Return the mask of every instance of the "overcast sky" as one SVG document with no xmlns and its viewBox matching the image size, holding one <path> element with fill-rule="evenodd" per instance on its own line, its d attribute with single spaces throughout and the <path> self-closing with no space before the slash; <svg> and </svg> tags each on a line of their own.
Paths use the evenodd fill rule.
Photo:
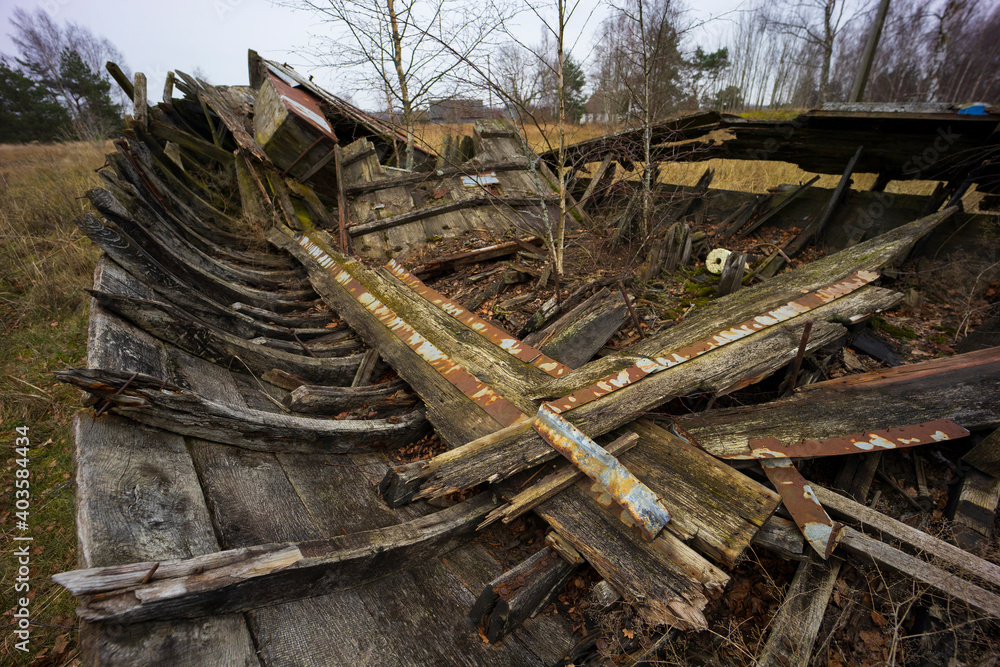
<svg viewBox="0 0 1000 667">
<path fill-rule="evenodd" d="M 0 53 L 11 56 L 17 52 L 9 36 L 11 29 L 9 20 L 16 6 L 32 11 L 42 7 L 61 24 L 69 21 L 84 25 L 97 35 L 108 38 L 123 54 L 128 66 L 147 75 L 150 101 L 158 101 L 168 71 L 178 69 L 190 74 L 199 71 L 213 84 L 244 84 L 248 83 L 247 50 L 252 47 L 265 57 L 292 65 L 298 70 L 315 75 L 316 81 L 332 92 L 351 97 L 361 106 L 369 107 L 376 101 L 363 91 L 352 91 L 329 69 L 317 68 L 307 54 L 310 34 L 322 33 L 325 27 L 318 23 L 314 15 L 280 6 L 268 0 L 54 0 L 34 1 L 0 0 Z M 593 44 L 593 35 L 606 5 L 596 0 L 583 0 L 578 16 L 593 15 L 587 26 L 574 28 L 570 34 L 580 32 L 573 54 L 580 61 L 587 60 Z M 690 17 L 693 21 L 723 15 L 746 5 L 746 0 L 693 0 Z M 526 17 L 521 19 L 527 41 L 532 44 L 540 39 L 540 25 Z M 719 26 L 707 33 L 702 31 L 695 37 L 699 43 L 711 42 Z"/>
</svg>

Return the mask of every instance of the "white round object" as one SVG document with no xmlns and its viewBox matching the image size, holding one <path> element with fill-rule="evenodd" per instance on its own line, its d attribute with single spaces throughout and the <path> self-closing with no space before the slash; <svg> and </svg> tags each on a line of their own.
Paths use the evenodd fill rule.
<svg viewBox="0 0 1000 667">
<path fill-rule="evenodd" d="M 705 262 L 707 270 L 711 273 L 716 275 L 721 274 L 726 263 L 727 259 L 732 252 L 723 248 L 717 248 L 709 252 Z"/>
</svg>

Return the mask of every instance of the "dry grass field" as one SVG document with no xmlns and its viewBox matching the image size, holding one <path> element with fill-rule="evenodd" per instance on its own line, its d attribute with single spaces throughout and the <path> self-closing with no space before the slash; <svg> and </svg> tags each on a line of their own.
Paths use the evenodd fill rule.
<svg viewBox="0 0 1000 667">
<path fill-rule="evenodd" d="M 89 296 L 83 290 L 91 285 L 97 250 L 71 221 L 89 205 L 80 196 L 100 183 L 95 172 L 111 147 L 84 142 L 49 145 L 0 146 L 0 420 L 0 433 L 5 453 L 0 480 L 0 513 L 6 545 L 15 536 L 31 536 L 29 591 L 23 594 L 30 600 L 31 625 L 30 654 L 14 649 L 15 636 L 10 628 L 13 598 L 6 596 L 0 655 L 1 664 L 20 665 L 47 657 L 54 659 L 46 664 L 63 665 L 74 661 L 76 643 L 74 598 L 49 580 L 51 574 L 76 567 L 70 422 L 74 411 L 79 407 L 79 392 L 55 381 L 50 371 L 85 363 Z M 16 530 L 15 484 L 15 428 L 27 426 L 29 439 L 30 505 L 27 531 Z M 12 594 L 18 565 L 11 549 L 5 547 L 0 558 L 1 587 Z"/>
</svg>

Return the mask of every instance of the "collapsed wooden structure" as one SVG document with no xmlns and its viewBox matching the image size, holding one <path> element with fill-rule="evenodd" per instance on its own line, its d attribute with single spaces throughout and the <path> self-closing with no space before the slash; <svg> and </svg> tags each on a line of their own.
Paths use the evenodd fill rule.
<svg viewBox="0 0 1000 667">
<path fill-rule="evenodd" d="M 726 262 L 731 287 L 694 317 L 590 362 L 634 309 L 603 281 L 545 304 L 516 337 L 423 282 L 456 266 L 541 250 L 522 237 L 411 268 L 388 258 L 422 244 L 476 230 L 541 234 L 559 206 L 552 189 L 553 155 L 535 156 L 508 124 L 490 120 L 441 152 L 417 148 L 424 171 L 397 170 L 402 136 L 293 72 L 250 52 L 250 87 L 212 86 L 177 72 L 169 78 L 163 103 L 148 107 L 143 77 L 122 84 L 135 95 L 135 113 L 101 175 L 106 187 L 87 193 L 95 209 L 78 224 L 105 252 L 96 271 L 87 367 L 57 374 L 85 391 L 93 408 L 75 418 L 77 514 L 81 569 L 54 577 L 79 598 L 85 659 L 95 664 L 596 664 L 595 636 L 579 636 L 565 615 L 539 613 L 585 565 L 597 572 L 592 599 L 618 600 L 658 632 L 705 629 L 707 604 L 725 594 L 730 570 L 753 543 L 803 561 L 789 594 L 822 583 L 827 599 L 844 552 L 907 573 L 984 617 L 1000 618 L 997 566 L 803 479 L 789 458 L 852 454 L 838 486 L 863 501 L 880 451 L 965 438 L 1000 425 L 1000 348 L 802 387 L 792 396 L 761 406 L 708 410 L 662 424 L 647 414 L 673 398 L 697 392 L 726 395 L 779 373 L 813 352 L 842 340 L 847 329 L 900 302 L 901 294 L 877 285 L 880 272 L 965 214 L 942 203 L 994 173 L 989 160 L 947 165 L 948 191 L 882 218 L 841 251 L 741 290 L 744 256 Z M 837 148 L 858 141 L 856 126 L 885 139 L 885 128 L 924 135 L 942 119 L 817 112 L 782 136 L 770 153 L 825 173 L 859 161 Z M 779 128 L 705 113 L 661 125 L 660 161 L 705 157 L 684 147 L 726 124 L 736 137 L 711 148 L 714 158 L 769 145 Z M 597 185 L 631 162 L 628 132 L 571 148 L 578 169 L 576 224 L 589 225 L 604 192 Z M 806 664 L 827 603 L 819 595 L 795 597 L 772 630 L 761 663 Z M 797 188 L 782 201 L 729 192 L 709 199 L 705 182 L 698 208 L 726 207 L 732 235 L 809 199 Z M 524 560 L 508 569 L 483 535 L 503 533 L 530 511 L 547 527 Z M 999 121 L 946 114 L 963 149 L 984 147 Z M 390 455 L 434 431 L 447 450 L 401 465 Z M 996 507 L 996 444 L 984 439 L 976 456 Z M 877 160 L 887 178 L 907 177 L 895 139 L 889 138 Z M 616 657 L 621 664 L 640 664 L 661 645 L 633 642 Z M 807 226 L 805 243 L 826 233 L 848 188 L 840 187 L 822 224 Z M 691 232 L 676 225 L 669 233 L 675 263 L 690 252 Z M 830 154 L 805 158 L 797 148 L 807 133 L 820 133 Z M 493 276 L 497 288 L 519 279 L 516 267 Z M 768 485 L 746 465 L 762 467 L 778 492 Z M 388 367 L 398 376 L 373 385 Z M 796 523 L 774 514 L 781 503 Z M 599 163 L 588 182 L 581 169 Z M 676 219 L 695 213 L 687 203 Z"/>
</svg>

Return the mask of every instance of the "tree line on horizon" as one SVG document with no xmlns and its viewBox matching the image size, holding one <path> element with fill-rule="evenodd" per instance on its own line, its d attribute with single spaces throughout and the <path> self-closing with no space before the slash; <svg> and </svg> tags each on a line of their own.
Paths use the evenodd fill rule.
<svg viewBox="0 0 1000 667">
<path fill-rule="evenodd" d="M 72 23 L 60 25 L 43 9 L 30 12 L 17 8 L 11 20 L 12 39 L 19 52 L 15 57 L 0 53 L 0 143 L 49 142 L 63 140 L 104 140 L 122 128 L 123 96 L 103 69 L 109 59 L 123 64 L 122 54 L 107 40 L 96 36 L 86 28 Z"/>
<path fill-rule="evenodd" d="M 553 8 L 563 6 L 566 23 L 574 11 L 592 9 L 578 0 L 490 0 L 474 14 L 451 0 L 397 0 L 364 4 L 356 0 L 285 0 L 290 6 L 311 8 L 324 19 L 326 43 L 313 55 L 333 67 L 350 69 L 347 79 L 363 90 L 381 90 L 382 111 L 405 127 L 421 119 L 434 100 L 494 95 L 500 107 L 540 122 L 558 119 L 560 103 L 566 121 L 636 124 L 699 108 L 733 112 L 755 109 L 806 108 L 847 100 L 879 0 L 755 0 L 749 7 L 721 16 L 712 40 L 689 19 L 689 0 L 609 0 L 587 58 L 580 60 L 555 42 Z M 0 55 L 0 142 L 49 141 L 59 139 L 102 139 L 120 128 L 124 98 L 102 67 L 106 60 L 124 61 L 114 45 L 76 24 L 59 25 L 41 8 L 32 13 L 16 8 L 11 23 L 16 56 Z M 892 0 L 863 101 L 904 103 L 997 101 L 1000 95 L 1000 0 Z M 541 25 L 541 39 L 535 44 L 524 39 L 524 17 Z"/>
</svg>

